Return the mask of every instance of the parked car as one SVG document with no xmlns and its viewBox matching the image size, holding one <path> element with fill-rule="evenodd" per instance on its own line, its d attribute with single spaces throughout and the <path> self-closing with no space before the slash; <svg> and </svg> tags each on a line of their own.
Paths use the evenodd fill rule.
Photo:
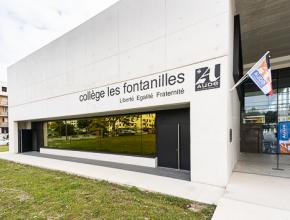
<svg viewBox="0 0 290 220">
<path fill-rule="evenodd" d="M 126 136 L 135 135 L 136 132 L 134 130 L 126 129 L 119 129 L 117 133 L 119 136 Z"/>
</svg>

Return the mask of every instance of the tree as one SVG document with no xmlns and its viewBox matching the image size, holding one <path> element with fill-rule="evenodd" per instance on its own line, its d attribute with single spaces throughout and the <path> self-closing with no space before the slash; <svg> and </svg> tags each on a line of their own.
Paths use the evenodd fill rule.
<svg viewBox="0 0 290 220">
<path fill-rule="evenodd" d="M 54 122 L 50 122 L 49 125 L 49 130 L 50 128 L 53 132 L 53 133 L 58 135 L 59 136 L 64 136 L 73 135 L 77 132 L 75 132 L 75 128 L 72 124 L 66 123 L 64 122 L 66 121 L 56 121 Z"/>
<path fill-rule="evenodd" d="M 65 137 L 76 134 L 74 125 L 66 123 L 63 123 L 62 126 L 61 132 L 62 136 L 67 136 Z"/>
<path fill-rule="evenodd" d="M 77 127 L 80 129 L 85 129 L 86 133 L 88 133 L 88 129 L 90 125 L 92 122 L 92 120 L 84 119 L 81 119 L 77 120 Z"/>
<path fill-rule="evenodd" d="M 138 119 L 139 117 L 140 119 L 140 115 L 136 114 L 132 115 L 127 115 L 111 116 L 104 117 L 106 125 L 106 126 L 110 126 L 112 129 L 112 134 L 115 135 L 116 135 L 116 126 L 117 122 L 120 122 L 128 126 L 130 126 L 133 121 Z"/>
<path fill-rule="evenodd" d="M 107 130 L 106 124 L 103 117 L 98 117 L 100 118 L 96 118 L 90 121 L 92 122 L 88 125 L 88 131 L 89 133 L 96 132 L 98 130 L 102 129 L 104 133 L 105 133 L 109 132 Z"/>
<path fill-rule="evenodd" d="M 246 112 L 246 116 L 252 116 L 263 115 L 263 113 L 259 111 L 259 110 L 254 107 L 252 109 Z"/>
</svg>

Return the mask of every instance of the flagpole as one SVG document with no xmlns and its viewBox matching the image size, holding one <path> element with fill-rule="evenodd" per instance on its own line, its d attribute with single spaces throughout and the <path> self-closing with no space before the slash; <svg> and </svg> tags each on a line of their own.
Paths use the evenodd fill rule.
<svg viewBox="0 0 290 220">
<path fill-rule="evenodd" d="M 232 91 L 238 86 L 246 79 L 249 77 L 249 73 L 253 70 L 253 67 L 254 69 L 256 65 L 257 64 L 253 65 L 241 79 L 229 90 Z M 269 51 L 267 51 L 259 60 L 259 61 L 255 63 L 258 63 L 266 56 L 271 52 Z"/>
<path fill-rule="evenodd" d="M 249 77 L 248 73 L 246 73 L 234 86 L 229 90 L 232 91 L 246 79 Z"/>
</svg>

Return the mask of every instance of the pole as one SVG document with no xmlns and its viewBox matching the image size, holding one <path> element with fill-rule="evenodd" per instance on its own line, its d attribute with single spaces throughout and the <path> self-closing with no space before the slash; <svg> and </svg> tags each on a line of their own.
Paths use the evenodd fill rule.
<svg viewBox="0 0 290 220">
<path fill-rule="evenodd" d="M 178 162 L 177 160 L 178 166 L 178 170 L 180 170 L 180 125 L 178 122 L 178 128 L 177 126 L 178 132 L 177 136 L 178 135 L 177 139 L 178 143 L 177 144 L 177 158 Z"/>
<path fill-rule="evenodd" d="M 229 90 L 232 91 L 238 86 L 245 80 L 249 77 L 248 73 L 250 72 L 246 73 L 233 87 Z"/>
<path fill-rule="evenodd" d="M 136 117 L 140 117 L 141 131 L 141 152 L 143 156 L 143 119 L 142 115 L 140 116 L 138 116 Z"/>
<path fill-rule="evenodd" d="M 66 140 L 68 140 L 67 129 L 67 121 L 65 121 L 65 128 Z"/>
<path fill-rule="evenodd" d="M 276 170 L 284 170 L 279 167 L 280 153 L 279 146 L 280 148 L 279 143 L 279 138 L 280 140 L 279 135 L 280 137 L 279 132 L 279 83 L 278 85 L 279 79 L 279 72 L 277 75 L 276 85 L 277 87 L 277 136 L 276 153 L 276 167 L 271 169 Z"/>
<path fill-rule="evenodd" d="M 279 143 L 279 139 L 277 142 L 276 158 L 276 167 L 271 169 L 276 170 L 284 171 L 282 170 L 285 170 L 279 167 L 280 153 L 278 151 Z"/>
</svg>

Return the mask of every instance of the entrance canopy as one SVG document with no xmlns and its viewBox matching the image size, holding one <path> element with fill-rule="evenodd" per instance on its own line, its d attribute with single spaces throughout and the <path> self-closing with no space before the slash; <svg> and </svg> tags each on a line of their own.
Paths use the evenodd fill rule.
<svg viewBox="0 0 290 220">
<path fill-rule="evenodd" d="M 271 53 L 271 61 L 273 69 L 272 74 L 272 80 L 274 92 L 273 96 L 265 96 L 255 84 L 250 79 L 245 81 L 242 86 L 241 111 L 241 153 L 238 164 L 236 164 L 235 171 L 284 177 L 290 177 L 290 154 L 281 155 L 280 165 L 284 172 L 271 169 L 276 166 L 277 138 L 277 126 L 279 122 L 290 121 L 290 45 L 289 41 L 290 37 L 290 0 L 236 0 L 236 12 L 240 18 L 241 39 L 242 53 L 244 68 L 244 73 L 265 54 L 268 49 Z"/>
<path fill-rule="evenodd" d="M 262 0 L 236 0 L 236 11 L 240 16 L 243 59 L 244 64 L 254 63 L 268 50 L 270 50 L 272 58 L 282 57 L 290 55 L 290 45 L 289 41 L 290 37 L 290 18 L 289 14 L 290 10 L 290 0 Z"/>
</svg>

